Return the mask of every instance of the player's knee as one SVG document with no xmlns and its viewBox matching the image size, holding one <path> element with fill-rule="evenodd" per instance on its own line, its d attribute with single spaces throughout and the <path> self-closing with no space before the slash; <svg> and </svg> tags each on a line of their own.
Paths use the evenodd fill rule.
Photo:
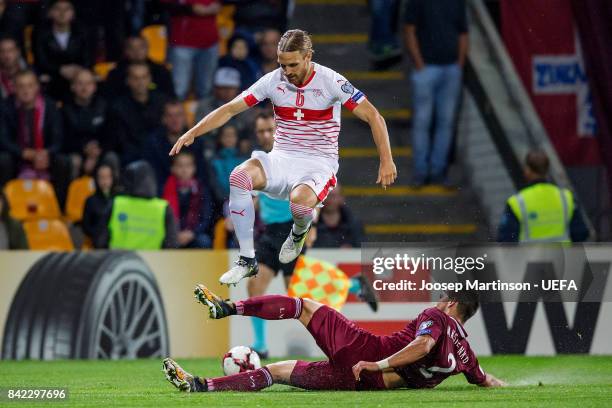
<svg viewBox="0 0 612 408">
<path fill-rule="evenodd" d="M 295 205 L 313 208 L 317 203 L 317 199 L 314 193 L 308 186 L 304 185 L 300 185 L 293 189 L 290 194 L 290 202 Z"/>
<path fill-rule="evenodd" d="M 240 189 L 249 191 L 253 190 L 253 181 L 252 177 L 247 168 L 240 166 L 236 166 L 232 171 L 229 178 L 229 183 L 231 187 L 239 188 Z"/>
<path fill-rule="evenodd" d="M 322 305 L 322 304 L 310 299 L 303 298 L 301 315 L 299 319 L 306 326 L 312 317 L 312 316 Z"/>
<path fill-rule="evenodd" d="M 266 366 L 270 372 L 273 378 L 274 382 L 288 384 L 290 380 L 291 374 L 298 360 L 287 360 L 267 365 Z"/>
</svg>

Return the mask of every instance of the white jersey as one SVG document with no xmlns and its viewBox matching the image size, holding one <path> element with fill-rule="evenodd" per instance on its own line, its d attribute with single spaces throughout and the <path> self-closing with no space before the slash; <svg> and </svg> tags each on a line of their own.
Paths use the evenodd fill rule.
<svg viewBox="0 0 612 408">
<path fill-rule="evenodd" d="M 285 76 L 281 67 L 265 75 L 241 95 L 250 107 L 268 98 L 273 104 L 275 118 L 277 125 L 273 150 L 280 151 L 307 157 L 316 156 L 338 161 L 338 140 L 341 124 L 341 104 L 352 111 L 365 99 L 365 95 L 354 87 L 340 74 L 327 67 L 313 63 L 314 68 L 310 77 L 300 86 L 292 85 Z"/>
</svg>

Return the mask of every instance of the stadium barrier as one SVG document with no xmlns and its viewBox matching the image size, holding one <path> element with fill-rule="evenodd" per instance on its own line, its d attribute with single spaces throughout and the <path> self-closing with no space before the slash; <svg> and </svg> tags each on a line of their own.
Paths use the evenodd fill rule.
<svg viewBox="0 0 612 408">
<path fill-rule="evenodd" d="M 228 254 L 224 251 L 111 252 L 102 251 L 50 253 L 31 251 L 0 251 L 0 261 L 3 267 L 0 273 L 0 337 L 2 341 L 2 359 L 12 359 L 121 358 L 162 357 L 170 355 L 185 357 L 217 357 L 227 352 L 229 341 L 229 321 L 210 321 L 202 307 L 195 303 L 192 296 L 194 284 L 201 281 L 212 282 L 228 268 Z M 219 295 L 227 296 L 227 289 L 218 287 Z"/>
<path fill-rule="evenodd" d="M 192 292 L 195 283 L 205 282 L 222 296 L 237 299 L 246 297 L 245 283 L 228 289 L 217 284 L 217 279 L 237 256 L 236 251 L 207 251 L 109 252 L 101 251 L 56 253 L 32 251 L 0 251 L 0 335 L 3 358 L 22 359 L 158 357 L 167 354 L 178 357 L 220 357 L 233 345 L 249 345 L 252 341 L 251 325 L 245 317 L 211 322 L 202 307 L 193 301 Z M 550 355 L 568 353 L 612 354 L 612 327 L 608 324 L 612 319 L 612 285 L 608 284 L 612 259 L 612 245 L 591 245 L 581 251 L 589 256 L 581 258 L 568 249 L 567 258 L 576 260 L 574 269 L 587 271 L 597 278 L 601 302 L 509 302 L 484 304 L 479 312 L 466 325 L 472 347 L 481 355 L 513 353 L 532 355 Z M 341 312 L 360 326 L 379 334 L 400 330 L 407 322 L 432 303 L 428 297 L 414 298 L 412 302 L 401 301 L 402 294 L 381 293 L 382 300 L 378 313 L 374 313 L 351 294 Z M 321 352 L 304 328 L 292 320 L 269 322 L 267 331 L 271 356 L 301 355 L 322 358 Z M 311 250 L 308 256 L 334 264 L 349 276 L 362 272 L 363 250 Z M 505 258 L 490 259 L 500 276 L 511 273 L 521 278 L 530 266 L 508 253 Z M 281 276 L 273 280 L 269 293 L 285 293 Z M 542 261 L 535 256 L 529 262 Z"/>
</svg>

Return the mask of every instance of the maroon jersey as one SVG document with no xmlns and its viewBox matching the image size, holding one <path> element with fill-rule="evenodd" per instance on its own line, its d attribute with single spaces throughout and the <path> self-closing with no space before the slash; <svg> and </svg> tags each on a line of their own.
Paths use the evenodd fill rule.
<svg viewBox="0 0 612 408">
<path fill-rule="evenodd" d="M 467 334 L 464 328 L 458 321 L 434 307 L 425 310 L 414 320 L 409 323 L 404 330 L 388 337 L 398 337 L 405 341 L 413 336 L 430 335 L 436 342 L 430 353 L 418 361 L 395 370 L 405 381 L 408 386 L 414 388 L 433 388 L 450 376 L 463 373 L 468 381 L 473 384 L 479 384 L 485 381 L 485 374 L 467 340 Z"/>
</svg>

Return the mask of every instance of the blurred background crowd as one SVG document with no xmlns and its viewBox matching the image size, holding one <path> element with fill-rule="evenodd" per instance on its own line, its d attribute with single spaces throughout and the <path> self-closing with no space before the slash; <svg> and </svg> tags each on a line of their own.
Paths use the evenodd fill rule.
<svg viewBox="0 0 612 408">
<path fill-rule="evenodd" d="M 256 117 L 270 110 L 266 104 L 236 117 L 216 132 L 199 140 L 175 158 L 167 156 L 171 146 L 196 120 L 234 98 L 264 74 L 277 68 L 276 46 L 287 25 L 289 2 L 281 0 L 235 1 L 199 0 L 106 0 L 0 0 L 0 80 L 2 122 L 0 128 L 0 188 L 15 179 L 32 181 L 35 189 L 44 180 L 52 185 L 59 210 L 58 219 L 69 229 L 74 246 L 109 247 L 107 225 L 113 197 L 118 194 L 163 198 L 169 203 L 170 221 L 166 227 L 176 229 L 176 235 L 168 232 L 163 247 L 202 248 L 235 246 L 230 223 L 225 222 L 224 206 L 229 196 L 228 176 L 233 168 L 249 157 L 252 149 L 258 147 L 255 130 Z M 0 201 L 5 228 L 4 248 L 25 248 L 28 242 L 19 231 L 19 222 L 9 216 L 7 198 Z M 325 240 L 325 231 L 320 242 L 327 246 L 355 246 L 360 240 L 359 226 L 348 217 L 341 227 L 346 233 Z M 53 229 L 55 224 L 50 222 L 41 228 Z M 59 233 L 49 240 L 61 240 Z"/>
</svg>

